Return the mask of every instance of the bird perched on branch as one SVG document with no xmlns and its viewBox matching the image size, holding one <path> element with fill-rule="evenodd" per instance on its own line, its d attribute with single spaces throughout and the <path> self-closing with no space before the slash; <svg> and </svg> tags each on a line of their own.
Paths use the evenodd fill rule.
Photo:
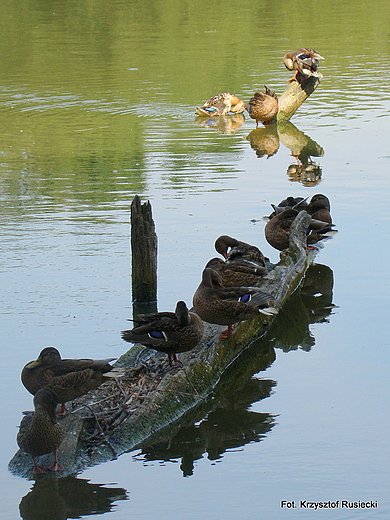
<svg viewBox="0 0 390 520">
<path fill-rule="evenodd" d="M 224 287 L 220 275 L 214 270 L 210 268 L 204 268 L 202 275 L 202 280 L 195 293 L 193 299 L 193 305 L 198 315 L 205 321 L 213 324 L 226 325 L 229 327 L 219 336 L 222 338 L 228 338 L 231 334 L 233 324 L 242 321 L 258 316 L 260 313 L 271 316 L 277 313 L 276 309 L 270 305 L 274 298 L 272 295 L 263 291 L 257 287 Z"/>
<path fill-rule="evenodd" d="M 170 366 L 172 366 L 174 361 L 181 363 L 177 360 L 176 353 L 185 352 L 191 350 L 197 346 L 201 339 L 203 334 L 204 326 L 202 319 L 195 313 L 189 312 L 185 302 L 179 301 L 176 306 L 175 312 L 161 312 L 139 315 L 136 321 L 137 325 L 133 329 L 122 332 L 122 339 L 129 342 L 136 343 L 140 343 L 147 347 L 167 354 Z"/>
<path fill-rule="evenodd" d="M 281 251 L 289 247 L 290 228 L 299 211 L 294 209 L 286 209 L 272 217 L 267 223 L 265 227 L 265 237 L 269 244 L 276 249 Z M 309 223 L 308 227 L 306 231 L 308 245 L 315 243 L 324 238 L 331 236 L 334 232 L 331 225 L 327 222 L 317 220 L 312 218 Z"/>
<path fill-rule="evenodd" d="M 298 72 L 306 76 L 318 76 L 317 71 L 319 64 L 319 60 L 324 58 L 314 50 L 306 48 L 301 48 L 296 51 L 289 52 L 284 55 L 283 60 L 284 64 L 287 69 L 291 71 L 295 70 L 293 77 L 288 80 L 290 82 L 295 80 L 298 81 Z"/>
<path fill-rule="evenodd" d="M 109 363 L 116 358 L 98 360 L 90 359 L 62 359 L 58 350 L 53 347 L 46 347 L 40 353 L 37 359 L 26 364 L 22 371 L 21 378 L 23 384 L 30 393 L 34 395 L 42 388 L 45 387 L 52 389 L 58 396 L 58 400 L 62 405 L 60 413 L 63 416 L 66 412 L 65 402 L 70 401 L 85 394 L 89 391 L 97 388 L 109 378 L 116 378 L 123 375 L 123 369 L 115 368 Z"/>
<path fill-rule="evenodd" d="M 259 121 L 266 125 L 272 124 L 274 119 L 278 112 L 278 99 L 276 94 L 270 89 L 265 85 L 265 92 L 256 92 L 254 95 L 245 106 L 251 118 L 256 120 L 256 127 L 258 127 Z"/>
<path fill-rule="evenodd" d="M 256 274 L 266 274 L 267 272 L 266 261 L 268 260 L 257 247 L 234 238 L 227 235 L 221 235 L 215 242 L 215 250 L 225 258 L 227 263 L 232 264 L 249 266 L 256 268 Z"/>
<path fill-rule="evenodd" d="M 62 441 L 64 435 L 62 427 L 57 423 L 55 411 L 58 402 L 58 398 L 55 392 L 48 388 L 42 388 L 36 392 L 34 399 L 34 406 L 35 410 L 34 414 L 28 414 L 22 419 L 17 437 L 17 442 L 20 448 L 31 456 L 34 464 L 33 473 L 38 474 L 43 473 L 48 469 L 52 471 L 56 471 L 65 469 L 59 463 L 57 457 L 57 451 Z M 48 468 L 40 466 L 36 461 L 36 457 L 44 455 L 49 453 L 54 453 L 54 463 Z"/>
</svg>

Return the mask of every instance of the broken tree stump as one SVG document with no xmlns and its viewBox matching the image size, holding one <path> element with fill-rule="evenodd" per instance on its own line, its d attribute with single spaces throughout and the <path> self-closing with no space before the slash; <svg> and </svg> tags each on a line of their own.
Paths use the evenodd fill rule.
<svg viewBox="0 0 390 520">
<path fill-rule="evenodd" d="M 318 73 L 318 76 L 310 76 L 308 77 L 299 73 L 297 77 L 298 81 L 291 81 L 283 93 L 278 99 L 278 113 L 276 117 L 277 121 L 288 121 L 302 104 L 314 91 L 320 83 L 323 77 L 321 73 Z"/>
<path fill-rule="evenodd" d="M 131 205 L 131 241 L 132 263 L 132 297 L 134 305 L 145 304 L 157 301 L 157 236 L 155 232 L 155 227 L 152 215 L 152 209 L 149 201 L 143 204 L 141 202 L 140 197 L 136 195 Z"/>
</svg>

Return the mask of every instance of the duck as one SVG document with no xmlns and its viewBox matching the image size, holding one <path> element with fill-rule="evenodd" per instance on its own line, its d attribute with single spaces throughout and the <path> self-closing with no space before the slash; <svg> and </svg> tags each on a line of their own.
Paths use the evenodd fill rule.
<svg viewBox="0 0 390 520">
<path fill-rule="evenodd" d="M 283 58 L 283 61 L 286 68 L 291 71 L 293 70 L 295 71 L 293 77 L 288 80 L 287 82 L 298 81 L 298 72 L 306 76 L 306 78 L 310 76 L 318 76 L 317 69 L 319 65 L 319 60 L 324 58 L 318 53 L 315 50 L 306 48 L 300 48 L 298 50 L 286 53 Z"/>
<path fill-rule="evenodd" d="M 201 106 L 196 108 L 196 113 L 201 116 L 216 116 L 232 114 L 238 114 L 244 112 L 245 106 L 244 102 L 236 96 L 227 92 L 213 96 L 208 100 Z"/>
<path fill-rule="evenodd" d="M 133 329 L 122 331 L 122 339 L 128 342 L 139 343 L 147 347 L 167 354 L 169 365 L 173 366 L 174 362 L 182 364 L 177 358 L 176 354 L 189 351 L 196 347 L 199 343 L 203 335 L 204 328 L 204 324 L 201 318 L 195 312 L 189 312 L 185 301 L 178 301 L 176 305 L 175 312 L 161 312 L 146 314 L 140 314 L 137 319 L 137 324 Z"/>
<path fill-rule="evenodd" d="M 307 209 L 308 203 L 306 202 L 308 198 L 288 196 L 276 205 L 272 204 L 273 212 L 269 215 L 269 219 L 287 209 Z"/>
<path fill-rule="evenodd" d="M 276 94 L 270 89 L 265 85 L 265 92 L 256 92 L 254 95 L 245 106 L 251 118 L 256 120 L 256 129 L 258 126 L 259 121 L 263 123 L 264 126 L 268 125 L 273 124 L 275 118 L 278 112 L 278 99 Z"/>
<path fill-rule="evenodd" d="M 216 251 L 224 257 L 229 264 L 242 265 L 248 266 L 256 269 L 256 274 L 263 275 L 267 273 L 267 266 L 266 264 L 268 260 L 260 250 L 258 247 L 236 239 L 228 235 L 221 235 L 216 240 L 214 246 Z"/>
<path fill-rule="evenodd" d="M 26 364 L 22 370 L 21 377 L 22 383 L 29 392 L 34 395 L 43 387 L 47 387 L 55 391 L 61 404 L 60 415 L 65 415 L 67 410 L 65 404 L 67 402 L 77 398 L 85 394 L 89 391 L 98 388 L 108 377 L 116 378 L 123 375 L 123 369 L 114 368 L 110 363 L 114 358 L 96 360 L 92 359 L 62 359 L 59 351 L 54 346 L 50 346 L 43 349 L 40 353 L 37 359 Z"/>
<path fill-rule="evenodd" d="M 314 219 L 326 222 L 329 224 L 332 224 L 332 218 L 330 212 L 330 203 L 329 198 L 322 194 L 316 194 L 312 196 L 307 208 L 307 211 L 311 216 Z"/>
<path fill-rule="evenodd" d="M 17 442 L 21 450 L 27 453 L 31 456 L 34 465 L 33 474 L 39 474 L 44 473 L 48 470 L 55 471 L 60 471 L 64 470 L 63 466 L 58 462 L 57 451 L 63 439 L 64 435 L 63 429 L 57 422 L 55 410 L 58 403 L 58 396 L 51 388 L 42 388 L 36 392 L 33 400 L 35 409 L 34 414 L 29 414 L 24 416 L 21 422 L 17 436 Z M 50 453 L 54 453 L 54 463 L 48 468 L 40 466 L 37 462 L 35 458 Z"/>
<path fill-rule="evenodd" d="M 264 274 L 263 269 L 253 266 L 240 264 L 235 262 L 227 262 L 219 258 L 213 258 L 207 262 L 205 268 L 210 268 L 216 271 L 220 275 L 223 287 L 252 286 L 257 286 Z"/>
<path fill-rule="evenodd" d="M 221 325 L 226 325 L 229 327 L 219 336 L 222 338 L 229 338 L 232 332 L 232 324 L 249 319 L 257 316 L 261 313 L 270 316 L 277 313 L 276 309 L 270 305 L 274 299 L 272 295 L 263 291 L 258 287 L 224 287 L 222 281 L 221 276 L 213 269 L 209 268 L 205 268 L 202 273 L 202 279 L 193 297 L 193 306 L 198 315 L 205 321 L 209 323 Z"/>
<path fill-rule="evenodd" d="M 272 217 L 267 223 L 265 227 L 265 237 L 267 241 L 271 246 L 280 251 L 288 248 L 289 246 L 290 227 L 299 212 L 295 209 L 287 209 Z M 331 227 L 327 222 L 323 222 L 315 219 L 311 219 L 307 231 L 307 244 L 309 245 L 315 243 L 329 235 L 326 234 L 331 231 Z"/>
</svg>

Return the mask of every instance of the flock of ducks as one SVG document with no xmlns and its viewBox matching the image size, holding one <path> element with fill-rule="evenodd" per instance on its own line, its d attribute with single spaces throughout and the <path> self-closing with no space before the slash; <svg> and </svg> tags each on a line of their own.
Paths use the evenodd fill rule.
<svg viewBox="0 0 390 520">
<path fill-rule="evenodd" d="M 276 94 L 265 85 L 265 92 L 259 91 L 255 93 L 248 103 L 246 103 L 236 96 L 229 93 L 224 93 L 218 94 L 212 97 L 201 106 L 196 108 L 196 113 L 201 116 L 219 116 L 236 114 L 241 113 L 246 109 L 250 117 L 256 121 L 256 128 L 260 122 L 266 126 L 274 123 L 278 110 L 278 98 Z M 305 81 L 311 76 L 319 76 L 317 71 L 319 64 L 319 60 L 324 58 L 313 49 L 303 48 L 298 49 L 298 50 L 286 53 L 283 58 L 284 65 L 289 71 L 294 71 L 294 75 L 288 80 L 289 82 L 296 81 L 302 84 Z"/>
<path fill-rule="evenodd" d="M 134 328 L 122 332 L 123 340 L 133 343 L 140 343 L 147 347 L 167 354 L 169 365 L 182 364 L 175 354 L 193 350 L 203 338 L 204 322 L 227 326 L 221 337 L 226 339 L 231 335 L 233 324 L 263 314 L 272 316 L 278 312 L 273 305 L 274 296 L 261 290 L 259 283 L 273 266 L 258 248 L 224 234 L 215 241 L 215 248 L 222 258 L 212 258 L 204 267 L 201 281 L 193 296 L 193 311 L 188 310 L 185 301 L 179 301 L 174 312 L 160 312 L 138 315 Z M 33 458 L 33 474 L 43 473 L 47 470 L 55 471 L 64 470 L 57 458 L 57 451 L 65 434 L 57 421 L 57 415 L 66 415 L 65 403 L 83 395 L 89 391 L 97 388 L 108 378 L 117 378 L 123 376 L 124 370 L 111 365 L 112 358 L 99 360 L 87 359 L 63 359 L 55 347 L 46 347 L 40 353 L 37 359 L 26 364 L 21 373 L 22 384 L 34 397 L 35 413 L 26 415 L 21 422 L 17 440 L 19 447 Z M 294 219 L 303 208 L 312 216 L 306 233 L 308 245 L 324 238 L 333 226 L 328 197 L 317 193 L 308 204 L 307 199 L 288 197 L 276 205 L 272 205 L 273 210 L 265 227 L 265 238 L 278 251 L 288 247 L 289 228 Z M 36 458 L 49 453 L 54 453 L 54 463 L 48 468 L 38 465 Z M 61 405 L 61 410 L 56 414 L 57 403 Z"/>
</svg>

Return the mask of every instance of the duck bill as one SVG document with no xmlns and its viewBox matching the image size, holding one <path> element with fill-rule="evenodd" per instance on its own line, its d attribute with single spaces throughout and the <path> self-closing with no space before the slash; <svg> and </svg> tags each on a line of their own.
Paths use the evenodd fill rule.
<svg viewBox="0 0 390 520">
<path fill-rule="evenodd" d="M 26 367 L 27 369 L 31 369 L 41 365 L 42 363 L 42 361 L 39 357 L 38 359 L 27 364 Z"/>
</svg>

